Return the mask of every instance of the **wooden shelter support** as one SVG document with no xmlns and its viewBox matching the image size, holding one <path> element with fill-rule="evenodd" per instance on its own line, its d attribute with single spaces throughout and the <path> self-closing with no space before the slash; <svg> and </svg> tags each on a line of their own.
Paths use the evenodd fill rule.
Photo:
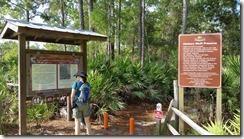
<svg viewBox="0 0 244 139">
<path fill-rule="evenodd" d="M 80 47 L 81 52 L 83 53 L 82 58 L 82 60 L 83 64 L 82 62 L 83 67 L 81 67 L 81 71 L 82 70 L 85 72 L 87 72 L 87 42 L 86 41 L 82 41 Z"/>
<path fill-rule="evenodd" d="M 87 72 L 87 41 L 82 41 L 80 44 L 80 51 L 82 54 L 82 60 L 80 64 L 81 65 L 83 66 L 77 68 L 80 70 L 84 70 L 82 71 Z M 67 97 L 67 113 L 68 113 L 67 117 L 67 121 L 71 121 L 72 117 L 71 103 L 70 100 L 71 102 L 70 98 L 71 99 L 69 95 Z"/>
<path fill-rule="evenodd" d="M 18 60 L 18 84 L 19 84 L 18 88 L 19 106 L 19 135 L 26 135 L 27 131 L 26 118 L 27 113 L 26 102 L 26 96 L 27 98 L 26 89 L 26 57 L 25 53 L 26 49 L 26 38 L 25 34 L 19 34 L 18 37 L 19 42 L 18 53 L 19 51 Z"/>
<path fill-rule="evenodd" d="M 30 73 L 26 66 L 30 67 L 27 63 L 28 56 L 26 56 L 26 52 L 29 52 L 26 49 L 26 42 L 29 41 L 45 42 L 50 43 L 65 44 L 76 45 L 80 45 L 82 57 L 82 60 L 80 61 L 78 69 L 87 72 L 87 41 L 107 41 L 107 36 L 91 31 L 66 28 L 38 23 L 34 23 L 11 19 L 7 19 L 5 24 L 0 34 L 0 39 L 6 39 L 19 40 L 19 45 L 18 49 L 19 53 L 18 58 L 18 80 L 19 86 L 18 90 L 19 108 L 19 134 L 24 136 L 27 132 L 26 117 L 27 114 L 26 101 L 30 96 L 28 96 L 32 90 L 27 89 L 31 83 L 31 78 L 28 74 Z M 67 101 L 67 108 L 68 114 L 67 119 L 71 121 L 71 107 L 70 98 L 68 94 Z M 55 51 L 55 55 L 61 52 L 56 53 Z"/>
</svg>

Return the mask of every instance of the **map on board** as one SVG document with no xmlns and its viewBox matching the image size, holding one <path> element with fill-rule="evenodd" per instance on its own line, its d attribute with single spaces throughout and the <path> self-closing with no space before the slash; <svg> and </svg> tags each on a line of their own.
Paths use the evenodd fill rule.
<svg viewBox="0 0 244 139">
<path fill-rule="evenodd" d="M 76 80 L 75 77 L 72 76 L 77 72 L 78 66 L 75 64 L 58 64 L 59 73 L 58 76 L 58 88 L 71 88 L 72 83 Z"/>
</svg>

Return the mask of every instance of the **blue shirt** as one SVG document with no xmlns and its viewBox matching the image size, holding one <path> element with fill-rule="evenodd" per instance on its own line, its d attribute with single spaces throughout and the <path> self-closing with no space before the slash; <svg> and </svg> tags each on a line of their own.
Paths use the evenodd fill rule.
<svg viewBox="0 0 244 139">
<path fill-rule="evenodd" d="M 83 83 L 80 81 L 76 82 L 75 81 L 72 85 L 72 89 L 76 90 L 78 92 L 75 93 L 74 100 L 77 100 L 80 95 L 80 90 L 79 89 L 82 85 Z"/>
</svg>

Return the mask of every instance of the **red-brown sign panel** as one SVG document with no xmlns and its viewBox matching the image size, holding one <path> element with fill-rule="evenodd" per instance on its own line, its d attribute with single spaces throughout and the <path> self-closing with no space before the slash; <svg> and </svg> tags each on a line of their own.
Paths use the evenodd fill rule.
<svg viewBox="0 0 244 139">
<path fill-rule="evenodd" d="M 178 54 L 178 85 L 181 87 L 189 87 L 210 88 L 220 88 L 221 86 L 221 79 L 222 57 L 222 35 L 219 33 L 214 33 L 210 34 L 183 34 L 179 35 Z"/>
</svg>

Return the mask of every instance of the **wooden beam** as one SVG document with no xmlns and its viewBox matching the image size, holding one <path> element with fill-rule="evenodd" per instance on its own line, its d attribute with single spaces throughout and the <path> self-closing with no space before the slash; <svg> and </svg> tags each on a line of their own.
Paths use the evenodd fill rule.
<svg viewBox="0 0 244 139">
<path fill-rule="evenodd" d="M 37 39 L 39 35 L 34 35 L 34 40 L 38 40 Z"/>
<path fill-rule="evenodd" d="M 81 44 L 85 41 L 84 40 L 80 40 L 76 39 L 78 40 L 74 40 L 74 44 Z"/>
<path fill-rule="evenodd" d="M 55 41 L 57 42 L 62 38 L 58 37 L 60 38 L 56 38 Z"/>
<path fill-rule="evenodd" d="M 167 126 L 170 131 L 173 135 L 180 135 L 176 129 L 169 124 L 167 122 Z"/>
<path fill-rule="evenodd" d="M 26 54 L 26 69 L 27 67 L 26 72 L 26 83 L 27 81 L 26 86 L 27 92 L 26 90 L 27 96 L 26 100 L 28 101 L 30 99 L 29 94 L 31 94 L 32 88 L 32 83 L 31 85 L 32 81 L 32 77 L 31 79 L 32 74 L 31 61 L 30 63 L 31 59 L 30 60 L 31 55 L 27 53 Z M 29 50 L 31 49 L 27 49 L 25 50 Z M 32 100 L 32 97 L 31 98 Z"/>
<path fill-rule="evenodd" d="M 175 100 L 171 100 L 171 101 L 168 108 L 167 114 L 165 118 L 164 122 L 162 126 L 162 131 L 164 135 L 164 132 L 168 131 L 166 129 L 168 128 L 166 128 L 169 121 L 170 123 L 173 112 L 171 108 L 172 108 L 174 101 Z"/>
<path fill-rule="evenodd" d="M 12 38 L 14 38 L 20 34 L 15 32 L 14 32 L 9 36 Z"/>
<path fill-rule="evenodd" d="M 82 64 L 81 69 L 85 72 L 87 72 L 87 42 L 85 41 L 84 40 L 81 44 L 80 49 L 81 47 L 81 52 L 83 53 L 82 60 Z"/>
<path fill-rule="evenodd" d="M 90 41 L 88 40 L 99 41 L 106 41 L 107 39 L 108 38 L 104 36 L 100 36 L 90 35 L 80 34 L 64 32 L 54 31 L 56 30 L 52 31 L 50 30 L 36 29 L 30 28 L 20 27 L 19 32 L 21 33 L 25 33 L 26 35 L 27 36 L 39 34 L 40 35 L 44 35 L 45 38 L 52 38 L 56 39 L 58 38 L 70 40 L 86 40 Z"/>
<path fill-rule="evenodd" d="M 19 51 L 18 60 L 18 82 L 19 86 L 18 87 L 19 111 L 19 135 L 26 135 L 27 131 L 26 118 L 27 113 L 26 104 L 26 96 L 27 98 L 26 91 L 26 56 L 25 52 L 26 44 L 26 38 L 25 34 L 19 34 L 18 38 L 19 42 L 18 53 Z"/>
<path fill-rule="evenodd" d="M 76 52 L 62 51 L 58 51 L 44 50 L 33 50 L 30 49 L 26 50 L 26 53 L 31 54 L 45 54 L 50 55 L 51 54 L 56 55 L 60 55 L 75 56 L 82 56 L 83 54 L 83 52 Z"/>
<path fill-rule="evenodd" d="M 195 130 L 202 135 L 213 135 L 211 134 L 207 131 L 201 127 L 199 126 L 188 117 L 183 113 L 177 109 L 173 107 L 172 106 L 172 111 L 175 111 L 173 112 L 181 118 L 179 119 L 182 119 L 184 121 Z"/>
<path fill-rule="evenodd" d="M 10 23 L 6 23 L 3 29 L 2 30 L 1 35 L 0 33 L 0 37 L 1 39 L 8 38 L 10 37 L 5 35 L 8 33 L 7 32 L 9 31 L 18 32 L 18 28 L 19 30 L 18 26 L 16 26 Z"/>
</svg>

